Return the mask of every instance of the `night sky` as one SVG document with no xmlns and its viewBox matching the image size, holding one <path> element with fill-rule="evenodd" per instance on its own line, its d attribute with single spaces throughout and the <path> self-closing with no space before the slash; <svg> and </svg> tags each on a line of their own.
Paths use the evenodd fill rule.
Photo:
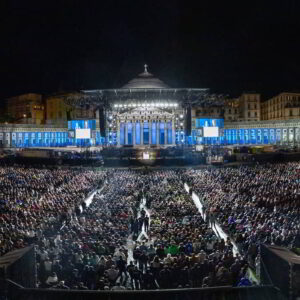
<svg viewBox="0 0 300 300">
<path fill-rule="evenodd" d="M 149 65 L 149 71 L 172 87 L 201 87 L 210 88 L 212 92 L 228 94 L 233 97 L 245 91 L 254 91 L 262 93 L 266 98 L 279 92 L 300 90 L 300 14 L 299 0 L 265 1 L 179 1 L 175 0 L 129 1 L 82 1 L 74 0 L 46 1 L 12 1 L 0 1 L 0 31 L 1 41 L 0 52 L 1 98 L 12 96 L 28 92 L 34 92 L 46 94 L 64 91 L 71 91 L 83 89 L 118 88 L 143 71 L 144 62 Z"/>
</svg>

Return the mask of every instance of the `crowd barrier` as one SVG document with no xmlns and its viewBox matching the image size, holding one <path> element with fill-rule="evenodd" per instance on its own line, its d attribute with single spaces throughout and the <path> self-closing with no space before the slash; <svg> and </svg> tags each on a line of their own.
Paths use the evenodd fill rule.
<svg viewBox="0 0 300 300">
<path fill-rule="evenodd" d="M 154 300 L 165 300 L 169 299 L 176 300 L 189 300 L 193 299 L 202 300 L 215 300 L 219 299 L 226 300 L 279 300 L 284 300 L 284 299 L 277 289 L 270 285 L 249 287 L 227 287 L 200 288 L 156 290 L 120 291 L 90 291 L 69 290 L 47 289 L 41 289 L 23 288 L 11 281 L 9 281 L 6 293 L 6 300 L 72 300 L 92 300 L 96 299 L 107 300 Z"/>
</svg>

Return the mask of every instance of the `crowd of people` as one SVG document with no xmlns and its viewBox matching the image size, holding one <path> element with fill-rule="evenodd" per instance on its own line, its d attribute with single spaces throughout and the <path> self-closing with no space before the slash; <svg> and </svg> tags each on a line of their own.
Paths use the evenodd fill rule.
<svg viewBox="0 0 300 300">
<path fill-rule="evenodd" d="M 230 236 L 235 242 L 241 253 L 247 255 L 250 265 L 254 266 L 255 259 L 259 253 L 259 247 L 260 243 L 270 244 L 287 247 L 296 248 L 300 246 L 300 239 L 299 239 L 300 227 L 300 164 L 295 162 L 281 164 L 273 164 L 249 166 L 239 166 L 235 168 L 215 168 L 196 170 L 187 170 L 183 175 L 183 180 L 187 182 L 195 193 L 198 195 L 202 202 L 208 218 L 216 219 L 222 227 Z"/>
<path fill-rule="evenodd" d="M 247 262 L 241 257 L 233 257 L 231 244 L 219 238 L 203 219 L 192 200 L 190 195 L 185 192 L 181 176 L 181 170 L 165 170 L 150 173 L 144 188 L 146 203 L 146 208 L 151 214 L 150 228 L 147 232 L 147 236 L 136 244 L 133 256 L 138 265 L 141 275 L 135 279 L 137 287 L 148 288 L 168 288 L 201 287 L 232 285 L 237 285 L 244 276 L 247 268 Z"/>
<path fill-rule="evenodd" d="M 64 289 L 97 290 L 152 289 L 222 286 L 227 285 L 246 285 L 251 283 L 244 278 L 248 265 L 253 266 L 261 243 L 299 247 L 299 192 L 300 184 L 298 163 L 271 165 L 241 166 L 234 168 L 221 168 L 150 170 L 121 170 L 55 169 L 15 167 L 0 167 L 0 254 L 35 243 L 39 287 Z M 237 245 L 241 255 L 234 256 L 230 239 L 224 240 L 213 231 L 215 219 Z M 207 218 L 203 219 L 191 197 L 184 189 L 185 181 L 200 198 Z M 98 188 L 90 206 L 85 204 L 84 199 Z"/>
<path fill-rule="evenodd" d="M 122 285 L 118 287 L 117 279 L 121 276 L 125 278 L 127 265 L 128 251 L 127 242 L 130 229 L 130 220 L 134 219 L 137 215 L 137 210 L 133 209 L 137 206 L 139 195 L 139 191 L 142 187 L 142 181 L 136 172 L 132 171 L 108 171 L 106 177 L 103 189 L 96 194 L 91 204 L 73 216 L 71 220 L 60 231 L 58 235 L 40 241 L 38 245 L 38 258 L 40 286 L 45 287 L 67 288 L 78 289 L 122 289 Z"/>
<path fill-rule="evenodd" d="M 58 227 L 65 221 L 69 220 L 74 209 L 80 205 L 90 191 L 97 187 L 105 177 L 105 173 L 72 169 L 39 169 L 20 167 L 0 167 L 0 255 L 2 255 L 12 250 L 26 246 L 47 235 L 57 232 Z"/>
</svg>

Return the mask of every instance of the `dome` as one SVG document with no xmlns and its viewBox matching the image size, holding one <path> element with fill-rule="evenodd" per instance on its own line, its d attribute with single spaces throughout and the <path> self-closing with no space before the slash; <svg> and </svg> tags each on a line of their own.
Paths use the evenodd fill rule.
<svg viewBox="0 0 300 300">
<path fill-rule="evenodd" d="M 151 73 L 149 73 L 147 69 L 149 67 L 146 65 L 143 67 L 145 68 L 143 73 L 141 73 L 135 78 L 130 81 L 125 85 L 121 88 L 128 89 L 159 89 L 170 88 L 164 82 L 159 79 L 154 77 Z"/>
</svg>

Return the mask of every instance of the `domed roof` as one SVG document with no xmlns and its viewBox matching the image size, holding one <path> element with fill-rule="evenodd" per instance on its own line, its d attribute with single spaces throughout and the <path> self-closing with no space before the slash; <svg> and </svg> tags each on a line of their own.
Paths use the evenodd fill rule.
<svg viewBox="0 0 300 300">
<path fill-rule="evenodd" d="M 128 89 L 159 89 L 170 88 L 164 82 L 159 79 L 154 77 L 151 73 L 149 73 L 147 69 L 149 67 L 146 65 L 144 65 L 144 72 L 139 74 L 138 77 L 135 78 L 130 81 L 125 85 L 121 88 Z"/>
</svg>

